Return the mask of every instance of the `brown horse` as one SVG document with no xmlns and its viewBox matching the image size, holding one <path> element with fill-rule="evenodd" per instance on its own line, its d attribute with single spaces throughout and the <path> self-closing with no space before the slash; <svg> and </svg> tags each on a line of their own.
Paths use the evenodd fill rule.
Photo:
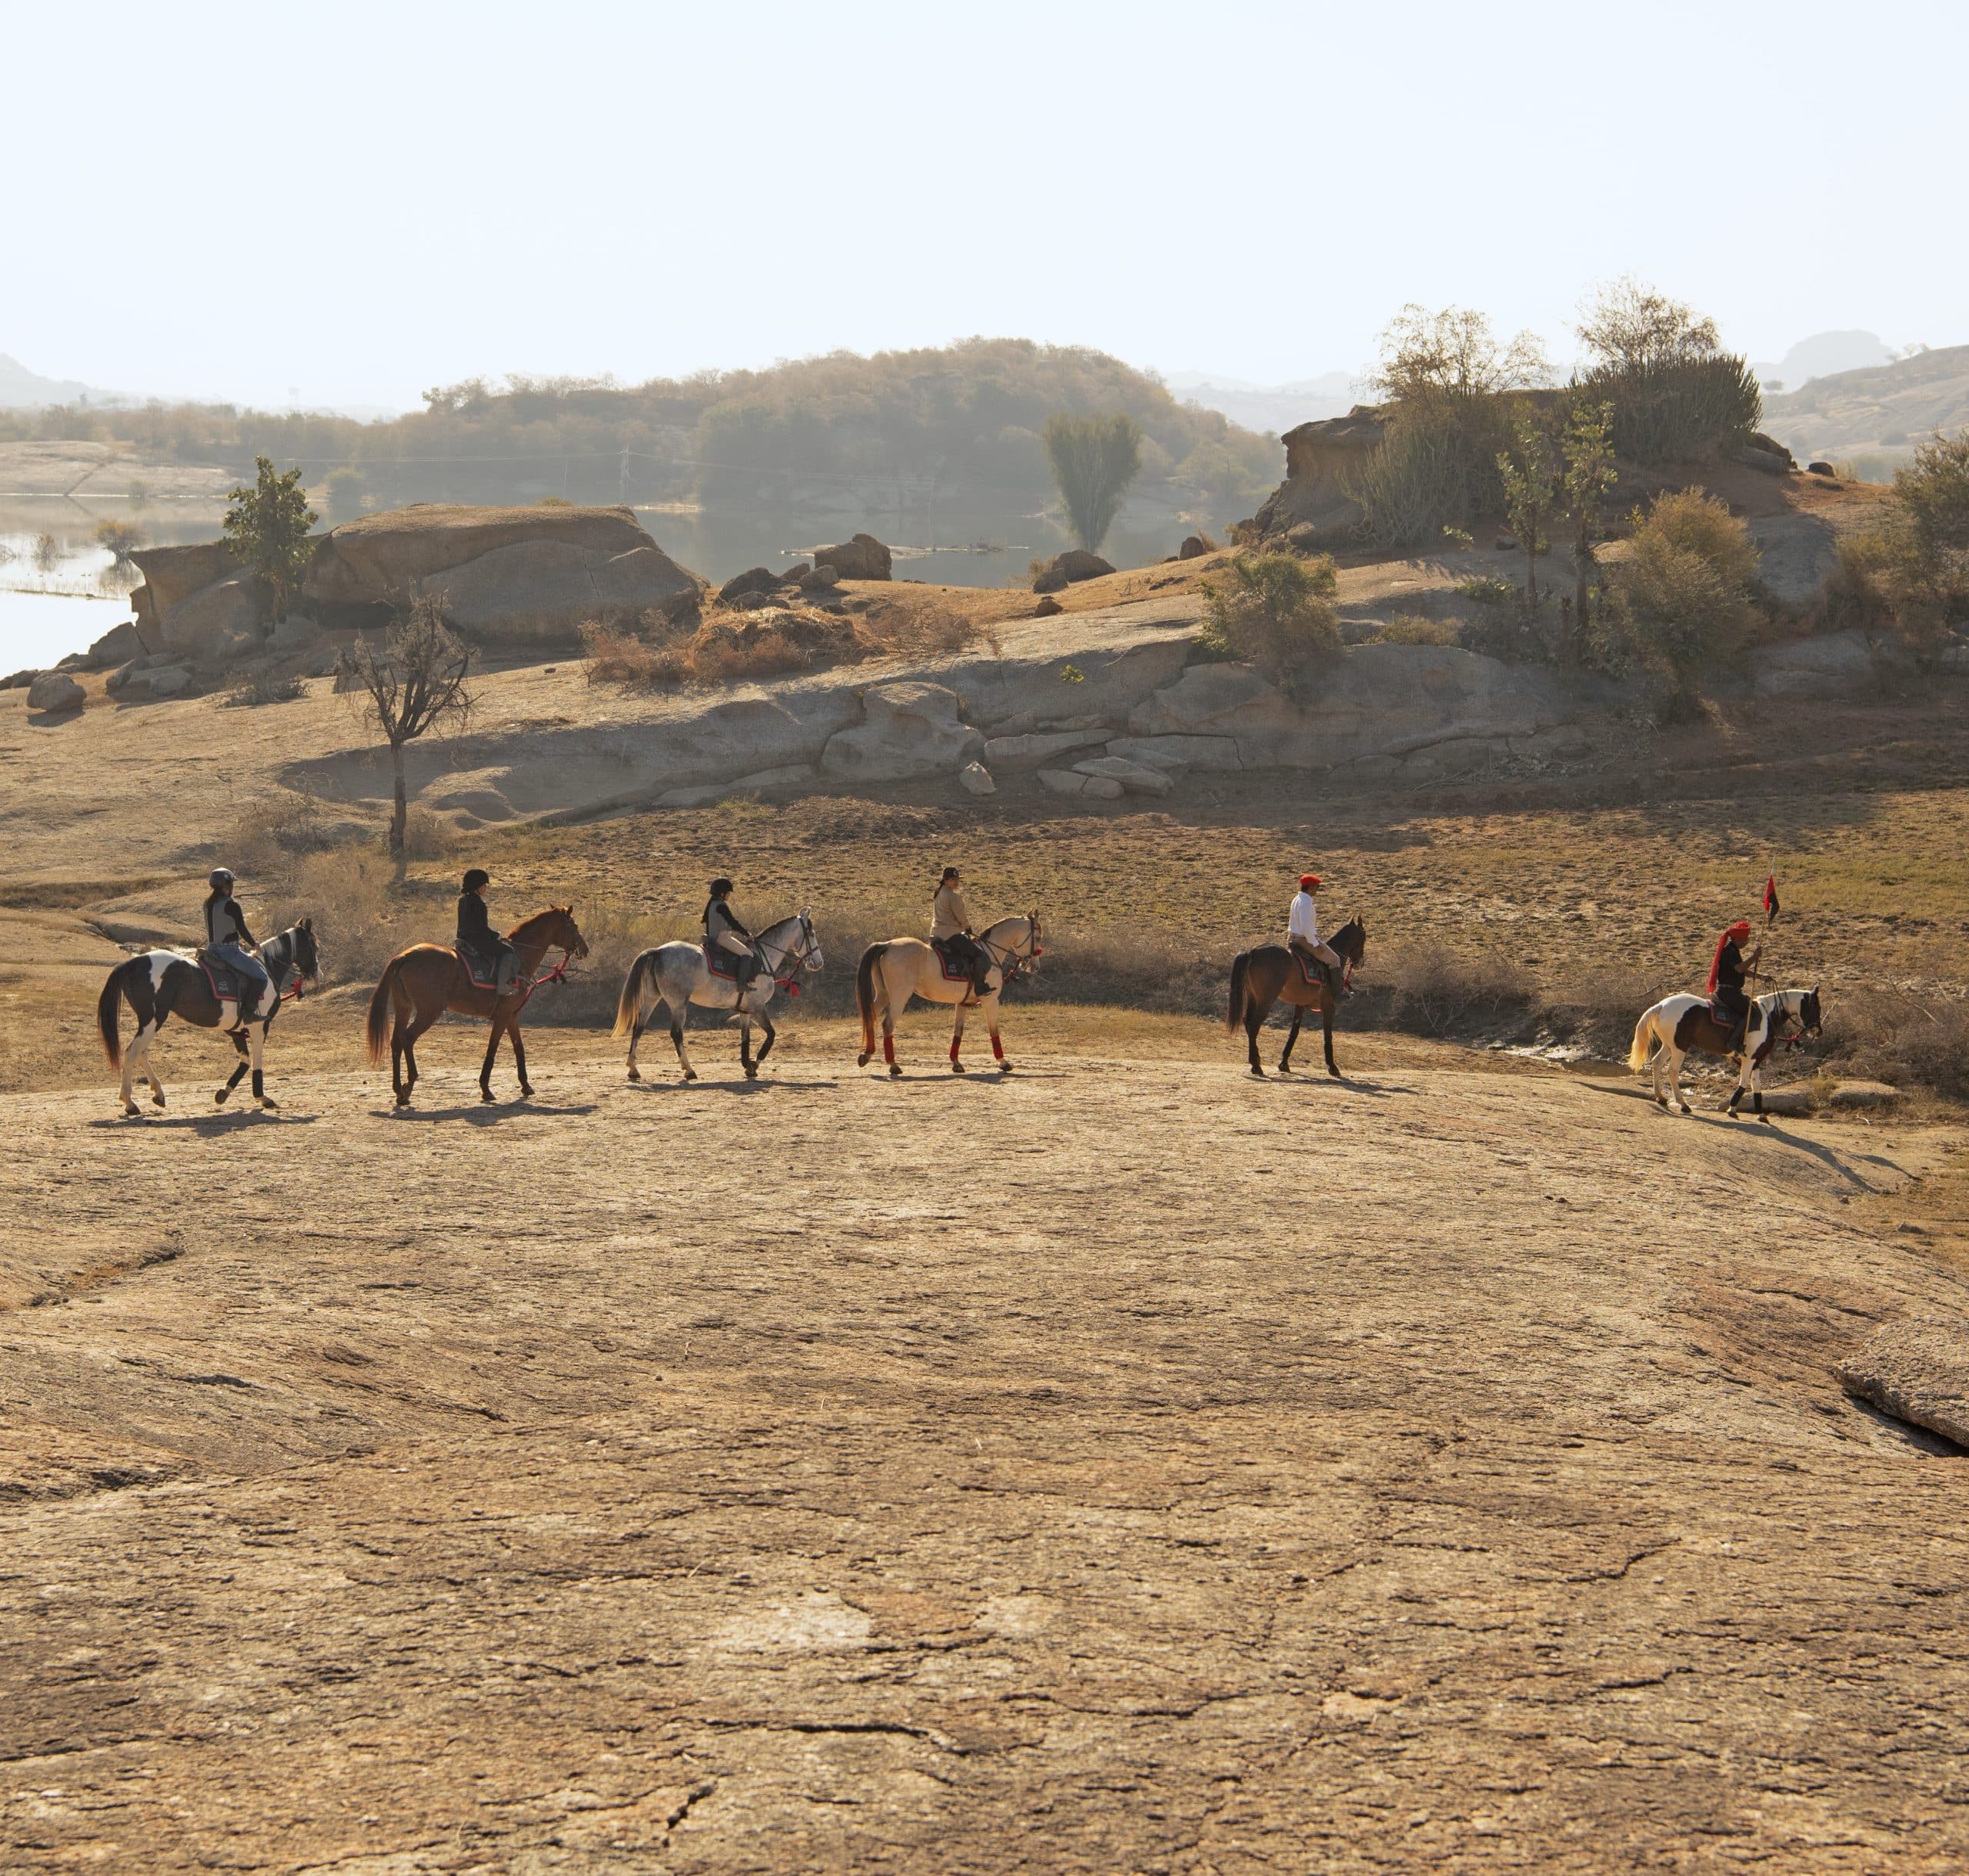
<svg viewBox="0 0 1969 1876">
<path fill-rule="evenodd" d="M 1308 983 L 1299 958 L 1285 946 L 1272 945 L 1238 955 L 1232 965 L 1226 1031 L 1234 1034 L 1241 1021 L 1247 1033 L 1251 1073 L 1263 1077 L 1257 1038 L 1274 1004 L 1282 998 L 1293 1007 L 1292 1023 L 1278 1065 L 1281 1072 L 1290 1072 L 1290 1058 L 1307 1009 L 1318 1009 L 1323 1021 L 1325 1061 L 1330 1075 L 1339 1077 L 1333 1050 L 1334 989 L 1323 981 Z M 1351 919 L 1326 941 L 1342 960 L 1348 978 L 1364 956 L 1365 920 L 1357 917 Z"/>
<path fill-rule="evenodd" d="M 533 1093 L 527 1076 L 519 1018 L 535 985 L 535 974 L 548 951 L 558 948 L 565 953 L 561 964 L 588 955 L 588 948 L 567 905 L 546 908 L 523 921 L 507 935 L 518 955 L 518 987 L 504 998 L 472 981 L 459 955 L 451 948 L 431 944 L 417 944 L 399 953 L 385 965 L 368 1009 L 366 1039 L 371 1065 L 380 1065 L 388 1039 L 396 1105 L 407 1106 L 418 1075 L 414 1051 L 415 1041 L 446 1011 L 488 1019 L 492 1031 L 479 1076 L 482 1101 L 491 1103 L 490 1076 L 502 1035 L 511 1034 L 522 1098 Z"/>
</svg>

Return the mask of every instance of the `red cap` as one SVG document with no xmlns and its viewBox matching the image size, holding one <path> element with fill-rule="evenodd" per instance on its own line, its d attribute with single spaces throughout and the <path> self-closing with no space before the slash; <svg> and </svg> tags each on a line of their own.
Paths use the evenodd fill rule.
<svg viewBox="0 0 1969 1876">
<path fill-rule="evenodd" d="M 1320 876 L 1308 872 L 1301 875 L 1298 882 L 1301 890 L 1317 891 L 1322 884 Z"/>
<path fill-rule="evenodd" d="M 1752 928 L 1749 920 L 1740 919 L 1728 928 L 1728 935 L 1740 942 L 1751 935 Z"/>
</svg>

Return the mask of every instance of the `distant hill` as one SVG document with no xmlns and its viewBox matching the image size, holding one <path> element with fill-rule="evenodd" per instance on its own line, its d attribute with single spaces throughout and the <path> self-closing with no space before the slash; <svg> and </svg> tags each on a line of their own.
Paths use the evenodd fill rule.
<svg viewBox="0 0 1969 1876">
<path fill-rule="evenodd" d="M 1815 334 L 1792 345 L 1781 362 L 1752 363 L 1752 369 L 1769 395 L 1795 392 L 1814 378 L 1887 365 L 1900 355 L 1875 333 L 1861 330 L 1843 330 Z"/>
<path fill-rule="evenodd" d="M 1338 371 L 1282 385 L 1264 385 L 1223 375 L 1188 371 L 1167 374 L 1164 381 L 1180 398 L 1221 413 L 1247 429 L 1281 435 L 1303 422 L 1343 415 L 1368 394 L 1348 372 Z"/>
<path fill-rule="evenodd" d="M 115 395 L 77 381 L 61 381 L 44 377 L 29 370 L 8 354 L 0 354 L 0 409 L 35 409 L 55 405 L 75 403 L 85 398 L 93 402 L 108 400 Z"/>
<path fill-rule="evenodd" d="M 1764 428 L 1802 460 L 1908 452 L 1936 431 L 1951 435 L 1969 428 L 1969 345 L 1929 350 L 1867 368 L 1844 371 L 1816 379 L 1797 390 L 1765 396 Z"/>
</svg>

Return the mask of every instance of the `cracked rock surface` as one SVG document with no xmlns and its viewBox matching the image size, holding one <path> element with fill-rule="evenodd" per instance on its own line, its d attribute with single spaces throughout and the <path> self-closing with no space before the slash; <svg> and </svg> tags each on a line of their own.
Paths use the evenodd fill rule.
<svg viewBox="0 0 1969 1876">
<path fill-rule="evenodd" d="M 1627 1088 L 1425 1067 L 1257 1084 L 1231 1068 L 1031 1058 L 1012 1080 L 868 1078 L 803 1061 L 778 1083 L 628 1087 L 602 1057 L 547 1065 L 535 1104 L 481 1110 L 467 1074 L 439 1069 L 399 1118 L 379 1076 L 293 1075 L 279 1120 L 195 1111 L 117 1123 L 103 1088 L 0 1105 L 0 1868 L 335 1871 L 1766 1870 L 1958 1870 L 1969 1862 L 1964 1467 L 1845 1399 L 1832 1368 L 1884 1322 L 1963 1315 L 1964 1284 L 1914 1248 L 1854 1229 L 1839 1201 L 1903 1180 L 1917 1139 L 1832 1127 L 1754 1128 L 1662 1116 Z"/>
</svg>

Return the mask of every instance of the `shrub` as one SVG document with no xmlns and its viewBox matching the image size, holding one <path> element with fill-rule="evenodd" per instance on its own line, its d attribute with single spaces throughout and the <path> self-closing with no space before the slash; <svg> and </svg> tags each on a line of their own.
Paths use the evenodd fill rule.
<svg viewBox="0 0 1969 1876">
<path fill-rule="evenodd" d="M 1124 414 L 1076 415 L 1058 411 L 1047 418 L 1041 434 L 1054 480 L 1081 546 L 1091 552 L 1098 549 L 1111 525 L 1127 490 L 1141 468 L 1143 432 L 1134 419 Z"/>
<path fill-rule="evenodd" d="M 341 466 L 331 470 L 325 479 L 325 497 L 329 518 L 338 522 L 355 519 L 363 512 L 363 498 L 366 491 L 366 481 L 361 471 L 351 466 Z"/>
<path fill-rule="evenodd" d="M 317 516 L 307 507 L 298 467 L 277 475 L 269 458 L 256 458 L 256 480 L 254 487 L 237 486 L 229 492 L 222 530 L 237 558 L 260 576 L 270 597 L 272 620 L 276 624 L 283 620 L 314 549 L 308 532 Z"/>
<path fill-rule="evenodd" d="M 265 670 L 238 680 L 222 700 L 225 707 L 254 707 L 298 700 L 305 695 L 304 681 L 298 676 L 278 676 Z"/>
<path fill-rule="evenodd" d="M 1577 334 L 1594 362 L 1583 382 L 1588 397 L 1611 406 L 1613 447 L 1621 457 L 1649 464 L 1692 460 L 1711 450 L 1742 442 L 1757 428 L 1762 417 L 1761 388 L 1744 358 L 1722 351 L 1714 321 L 1628 277 L 1601 287 L 1584 308 Z"/>
<path fill-rule="evenodd" d="M 1621 621 L 1640 661 L 1670 681 L 1671 711 L 1684 715 L 1694 701 L 1694 685 L 1703 671 L 1738 658 L 1747 645 L 1756 615 L 1751 595 L 1758 558 L 1746 526 L 1716 499 L 1693 488 L 1657 497 L 1644 516 L 1638 517 L 1625 556 L 1616 569 L 1614 591 Z"/>
<path fill-rule="evenodd" d="M 1198 642 L 1206 653 L 1250 661 L 1291 690 L 1313 665 L 1338 652 L 1341 644 L 1336 608 L 1337 575 L 1331 558 L 1322 555 L 1305 560 L 1284 552 L 1241 555 L 1202 585 L 1208 616 Z"/>
<path fill-rule="evenodd" d="M 1460 633 L 1454 624 L 1417 615 L 1398 615 L 1381 623 L 1371 642 L 1403 645 L 1457 645 L 1461 642 Z"/>
<path fill-rule="evenodd" d="M 1885 518 L 1879 528 L 1844 540 L 1823 605 L 1825 621 L 1833 626 L 1857 626 L 1872 633 L 1891 626 L 1919 661 L 1946 645 L 1951 622 L 1969 615 L 1969 432 L 1951 441 L 1937 438 L 1917 452 L 1914 462 L 1897 473 Z"/>
<path fill-rule="evenodd" d="M 1969 1002 L 1934 999 L 1921 1001 L 1903 991 L 1859 991 L 1842 997 L 1827 1032 L 1829 1057 L 1836 1066 L 1898 1086 L 1921 1086 L 1958 1099 L 1969 1099 Z"/>
<path fill-rule="evenodd" d="M 98 545 L 111 552 L 117 563 L 127 562 L 131 554 L 141 543 L 141 535 L 138 528 L 129 524 L 108 518 L 97 526 L 95 537 Z"/>
</svg>

